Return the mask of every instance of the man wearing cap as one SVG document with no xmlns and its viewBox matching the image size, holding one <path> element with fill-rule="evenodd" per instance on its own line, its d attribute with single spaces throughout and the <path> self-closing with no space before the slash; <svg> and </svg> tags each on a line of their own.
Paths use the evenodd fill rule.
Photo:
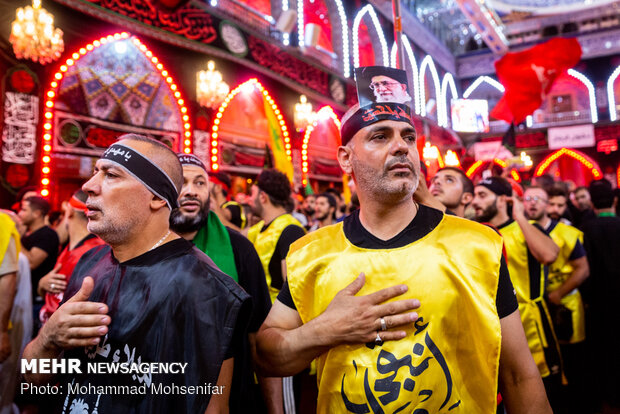
<svg viewBox="0 0 620 414">
<path fill-rule="evenodd" d="M 59 256 L 53 270 L 40 279 L 38 286 L 38 292 L 45 301 L 39 316 L 43 325 L 58 307 L 63 298 L 64 292 L 71 275 L 81 256 L 94 247 L 104 244 L 102 240 L 89 232 L 87 227 L 88 221 L 86 204 L 87 194 L 81 190 L 77 190 L 66 205 L 64 217 L 60 225 L 65 226 L 68 237 L 68 243 Z"/>
<path fill-rule="evenodd" d="M 253 361 L 255 354 L 255 335 L 271 308 L 271 302 L 261 262 L 251 242 L 238 232 L 222 225 L 216 214 L 210 210 L 210 193 L 207 184 L 210 178 L 205 166 L 199 158 L 191 154 L 177 154 L 183 168 L 184 183 L 179 196 L 179 207 L 172 211 L 170 219 L 170 228 L 185 239 L 190 241 L 211 258 L 222 271 L 232 277 L 252 298 L 252 313 L 248 328 L 248 334 L 239 348 L 240 352 L 235 358 L 231 397 L 229 402 L 230 412 L 261 412 L 261 400 L 265 403 L 270 413 L 279 412 L 282 408 L 282 396 L 281 379 L 260 377 L 259 382 L 264 398 L 260 397 L 260 392 L 255 393 Z"/>
<path fill-rule="evenodd" d="M 248 295 L 228 276 L 222 273 L 206 255 L 168 229 L 170 212 L 177 206 L 178 193 L 183 183 L 182 168 L 175 153 L 159 142 L 129 133 L 107 149 L 96 163 L 93 175 L 82 187 L 88 195 L 86 202 L 89 231 L 103 239 L 109 246 L 96 247 L 81 258 L 68 284 L 63 301 L 24 352 L 24 359 L 57 358 L 78 359 L 82 370 L 59 377 L 62 400 L 57 411 L 70 412 L 128 413 L 218 412 L 227 408 L 232 373 L 234 336 L 241 335 L 247 319 Z M 52 374 L 26 373 L 26 381 L 41 384 L 55 380 Z M 87 371 L 88 362 L 106 367 L 104 375 Z M 111 375 L 112 363 L 125 364 L 126 370 Z M 112 386 L 138 390 L 120 395 Z"/>
<path fill-rule="evenodd" d="M 479 181 L 474 190 L 474 199 L 472 203 L 477 221 L 488 223 L 498 229 L 504 240 L 510 276 L 514 286 L 519 304 L 520 316 L 532 355 L 542 377 L 549 378 L 544 381 L 548 391 L 555 395 L 559 388 L 562 375 L 562 368 L 559 348 L 544 299 L 547 272 L 544 267 L 554 262 L 559 254 L 559 248 L 542 229 L 530 223 L 525 215 L 523 203 L 516 197 L 512 197 L 513 191 L 509 181 L 501 177 L 489 177 Z M 508 214 L 508 204 L 512 204 L 512 218 Z"/>
<path fill-rule="evenodd" d="M 395 103 L 351 108 L 343 118 L 338 159 L 343 170 L 355 180 L 361 208 L 337 224 L 317 230 L 292 245 L 287 260 L 287 281 L 257 337 L 258 350 L 264 369 L 274 375 L 291 375 L 317 357 L 318 412 L 342 413 L 346 412 L 495 413 L 498 382 L 511 413 L 550 413 L 540 378 L 530 355 L 517 312 L 517 305 L 503 259 L 501 238 L 491 229 L 416 203 L 412 200 L 420 172 L 415 131 L 409 107 Z"/>
</svg>

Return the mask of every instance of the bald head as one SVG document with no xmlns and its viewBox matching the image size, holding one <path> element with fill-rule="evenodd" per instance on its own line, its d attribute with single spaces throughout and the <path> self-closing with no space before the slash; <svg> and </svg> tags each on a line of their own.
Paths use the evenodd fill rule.
<svg viewBox="0 0 620 414">
<path fill-rule="evenodd" d="M 150 160 L 154 164 L 161 168 L 170 178 L 174 184 L 177 192 L 180 192 L 183 184 L 183 170 L 181 165 L 175 152 L 167 146 L 159 141 L 137 134 L 126 134 L 121 136 L 119 142 L 134 149 Z"/>
</svg>

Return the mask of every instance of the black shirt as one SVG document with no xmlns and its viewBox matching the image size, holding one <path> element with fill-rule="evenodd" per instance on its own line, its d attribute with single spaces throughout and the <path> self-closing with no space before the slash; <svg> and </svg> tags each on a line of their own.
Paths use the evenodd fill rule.
<svg viewBox="0 0 620 414">
<path fill-rule="evenodd" d="M 234 354 L 247 325 L 250 298 L 231 278 L 218 270 L 210 258 L 184 239 L 177 239 L 120 264 L 113 255 L 109 246 L 96 247 L 84 254 L 78 263 L 70 280 L 64 298 L 68 299 L 76 293 L 87 275 L 94 277 L 94 288 L 88 301 L 107 303 L 111 320 L 108 332 L 97 346 L 76 348 L 65 351 L 64 358 L 79 358 L 84 369 L 87 362 L 138 362 L 187 363 L 185 373 L 141 375 L 123 374 L 95 374 L 82 370 L 82 374 L 68 374 L 61 383 L 63 394 L 68 392 L 68 384 L 103 386 L 134 386 L 147 385 L 150 391 L 143 395 L 94 394 L 87 390 L 69 395 L 65 402 L 66 406 L 88 404 L 89 410 L 96 408 L 101 413 L 196 413 L 205 411 L 210 397 L 209 393 L 152 393 L 151 385 L 201 386 L 207 383 L 216 384 L 222 362 Z"/>
<path fill-rule="evenodd" d="M 306 234 L 303 228 L 296 225 L 288 225 L 282 232 L 276 245 L 274 253 L 269 262 L 268 269 L 271 276 L 271 287 L 281 290 L 284 284 L 284 279 L 282 273 L 281 262 L 286 258 L 291 244 Z M 267 230 L 267 229 L 271 223 L 262 226 L 261 233 Z"/>
<path fill-rule="evenodd" d="M 398 234 L 389 240 L 381 240 L 366 230 L 359 219 L 359 210 L 344 218 L 343 230 L 347 239 L 357 247 L 369 249 L 391 249 L 403 247 L 422 238 L 432 231 L 442 220 L 443 215 L 441 211 L 419 204 L 419 211 L 409 225 Z M 510 315 L 519 307 L 510 278 L 505 260 L 502 256 L 501 262 L 496 302 L 497 311 L 500 318 Z M 278 300 L 289 307 L 295 309 L 287 282 L 278 295 Z"/>
<path fill-rule="evenodd" d="M 48 273 L 54 268 L 59 252 L 59 239 L 57 233 L 48 226 L 44 226 L 30 234 L 22 237 L 21 242 L 25 249 L 30 250 L 34 247 L 36 247 L 46 252 L 47 256 L 39 266 L 31 270 L 31 278 L 33 299 L 37 299 L 38 295 L 36 287 L 40 279 Z"/>
<path fill-rule="evenodd" d="M 241 205 L 234 203 L 230 203 L 223 208 L 226 208 L 231 213 L 231 217 L 230 222 L 231 223 L 239 228 L 242 228 L 242 216 Z"/>
</svg>

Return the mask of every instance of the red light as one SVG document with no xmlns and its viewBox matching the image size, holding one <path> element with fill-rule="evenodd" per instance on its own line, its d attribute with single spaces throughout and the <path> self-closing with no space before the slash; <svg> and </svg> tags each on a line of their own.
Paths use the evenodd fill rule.
<svg viewBox="0 0 620 414">
<path fill-rule="evenodd" d="M 47 197 L 49 194 L 49 190 L 48 190 L 44 188 L 44 189 L 41 190 L 41 194 L 43 197 Z"/>
</svg>

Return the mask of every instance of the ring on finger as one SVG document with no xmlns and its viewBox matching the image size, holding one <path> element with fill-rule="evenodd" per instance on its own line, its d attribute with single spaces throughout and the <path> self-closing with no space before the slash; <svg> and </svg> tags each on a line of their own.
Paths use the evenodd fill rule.
<svg viewBox="0 0 620 414">
<path fill-rule="evenodd" d="M 383 341 L 380 335 L 379 336 L 379 332 L 377 332 L 376 335 L 375 342 L 377 345 L 381 345 L 383 342 Z"/>
<path fill-rule="evenodd" d="M 387 329 L 387 325 L 385 320 L 382 316 L 380 319 L 381 330 L 384 331 L 388 330 Z"/>
<path fill-rule="evenodd" d="M 55 285 L 53 282 L 51 285 L 51 290 L 54 290 L 55 286 Z"/>
</svg>

